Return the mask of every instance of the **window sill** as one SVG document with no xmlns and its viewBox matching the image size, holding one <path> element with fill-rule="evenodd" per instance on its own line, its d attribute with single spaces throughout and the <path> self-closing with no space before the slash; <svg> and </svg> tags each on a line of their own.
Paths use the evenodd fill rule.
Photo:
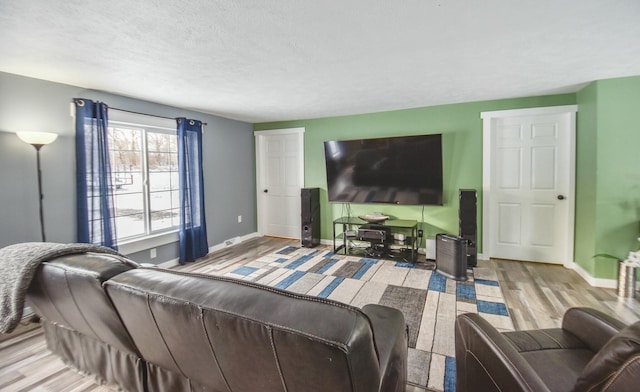
<svg viewBox="0 0 640 392">
<path fill-rule="evenodd" d="M 163 233 L 151 235 L 146 237 L 129 240 L 119 244 L 118 245 L 119 252 L 125 255 L 136 253 L 145 250 L 171 243 L 178 242 L 179 238 L 178 231 L 173 231 Z"/>
</svg>

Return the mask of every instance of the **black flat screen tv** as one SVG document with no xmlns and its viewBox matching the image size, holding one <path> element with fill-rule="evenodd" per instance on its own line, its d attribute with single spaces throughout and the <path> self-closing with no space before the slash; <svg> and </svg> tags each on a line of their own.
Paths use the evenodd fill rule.
<svg viewBox="0 0 640 392">
<path fill-rule="evenodd" d="M 424 135 L 332 141 L 324 141 L 328 194 L 329 202 L 358 203 L 385 203 L 407 205 L 443 205 L 443 195 L 442 135 L 438 134 Z"/>
</svg>

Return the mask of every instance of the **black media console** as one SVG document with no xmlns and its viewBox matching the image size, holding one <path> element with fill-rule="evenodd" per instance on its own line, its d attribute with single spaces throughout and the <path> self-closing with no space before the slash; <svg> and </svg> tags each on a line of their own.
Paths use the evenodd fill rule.
<svg viewBox="0 0 640 392">
<path fill-rule="evenodd" d="M 370 223 L 356 217 L 341 217 L 333 221 L 333 249 L 336 254 L 341 252 L 346 255 L 358 253 L 367 257 L 380 258 L 393 258 L 402 257 L 410 262 L 415 262 L 417 258 L 417 248 L 418 244 L 417 231 L 418 222 L 414 220 L 403 220 L 397 219 L 387 220 L 381 223 Z"/>
</svg>

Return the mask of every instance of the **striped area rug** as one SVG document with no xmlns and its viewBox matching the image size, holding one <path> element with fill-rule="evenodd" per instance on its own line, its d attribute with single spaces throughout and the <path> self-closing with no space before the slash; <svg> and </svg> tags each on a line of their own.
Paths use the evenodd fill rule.
<svg viewBox="0 0 640 392">
<path fill-rule="evenodd" d="M 455 391 L 454 321 L 458 314 L 469 312 L 479 313 L 500 330 L 514 330 L 495 272 L 482 268 L 468 269 L 468 281 L 461 282 L 446 278 L 438 273 L 427 269 L 425 264 L 416 264 L 335 254 L 325 248 L 301 248 L 289 246 L 276 252 L 242 264 L 224 262 L 210 265 L 207 269 L 198 272 L 232 277 L 255 282 L 299 293 L 332 299 L 360 307 L 371 302 L 396 308 L 402 311 L 409 326 L 409 384 L 438 391 Z"/>
</svg>

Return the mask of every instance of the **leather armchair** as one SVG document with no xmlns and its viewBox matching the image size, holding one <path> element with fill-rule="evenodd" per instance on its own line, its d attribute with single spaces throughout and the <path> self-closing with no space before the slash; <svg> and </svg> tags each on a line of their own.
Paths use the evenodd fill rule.
<svg viewBox="0 0 640 392">
<path fill-rule="evenodd" d="M 629 326 L 599 311 L 588 308 L 571 308 L 564 314 L 561 328 L 508 332 L 500 333 L 478 314 L 463 314 L 458 317 L 455 325 L 456 375 L 457 391 L 631 391 L 637 391 L 640 384 L 640 321 Z"/>
</svg>

